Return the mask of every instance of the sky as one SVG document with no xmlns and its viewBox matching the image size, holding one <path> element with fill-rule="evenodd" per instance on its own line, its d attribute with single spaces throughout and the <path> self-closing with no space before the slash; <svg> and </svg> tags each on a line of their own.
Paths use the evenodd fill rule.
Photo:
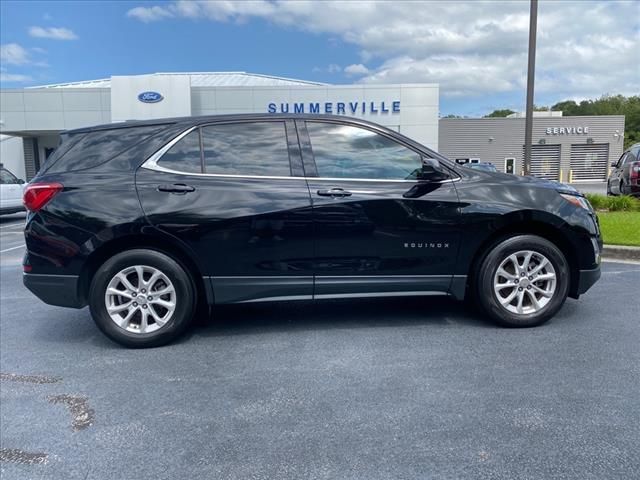
<svg viewBox="0 0 640 480">
<path fill-rule="evenodd" d="M 23 1 L 1 0 L 0 5 L 0 87 L 11 88 L 158 72 L 242 71 L 337 84 L 439 83 L 440 87 L 440 115 L 480 116 L 502 107 L 522 112 L 525 103 L 529 12 L 529 2 L 523 1 L 282 1 L 275 0 L 217 1 Z M 604 94 L 640 95 L 640 1 L 541 0 L 539 4 L 535 104 L 548 106 L 562 100 L 596 98 Z"/>
</svg>

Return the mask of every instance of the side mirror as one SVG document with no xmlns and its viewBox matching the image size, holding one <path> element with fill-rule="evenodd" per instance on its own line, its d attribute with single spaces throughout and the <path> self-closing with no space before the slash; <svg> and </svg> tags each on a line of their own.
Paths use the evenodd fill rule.
<svg viewBox="0 0 640 480">
<path fill-rule="evenodd" d="M 430 158 L 422 158 L 422 168 L 420 178 L 421 180 L 434 181 L 441 181 L 445 180 L 449 178 L 449 174 L 442 168 L 437 160 Z"/>
<path fill-rule="evenodd" d="M 612 162 L 610 166 L 612 167 L 616 167 L 617 163 L 618 162 L 613 161 L 615 162 Z"/>
<path fill-rule="evenodd" d="M 16 183 L 21 185 L 25 183 L 25 180 L 21 179 L 19 179 L 16 181 L 18 182 Z"/>
</svg>

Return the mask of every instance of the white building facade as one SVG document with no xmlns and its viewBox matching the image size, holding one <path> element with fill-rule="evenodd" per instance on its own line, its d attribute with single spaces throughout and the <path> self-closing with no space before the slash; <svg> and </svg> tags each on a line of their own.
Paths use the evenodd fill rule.
<svg viewBox="0 0 640 480">
<path fill-rule="evenodd" d="M 161 73 L 131 76 L 113 76 L 108 79 L 21 89 L 4 89 L 0 91 L 0 133 L 22 137 L 24 152 L 23 159 L 2 159 L 8 168 L 24 173 L 27 179 L 32 178 L 57 145 L 61 131 L 100 124 L 133 120 L 238 113 L 313 113 L 346 115 L 373 121 L 400 132 L 433 149 L 438 150 L 438 127 L 439 89 L 437 84 L 357 85 L 335 85 L 239 72 L 214 72 L 210 73 Z"/>
</svg>

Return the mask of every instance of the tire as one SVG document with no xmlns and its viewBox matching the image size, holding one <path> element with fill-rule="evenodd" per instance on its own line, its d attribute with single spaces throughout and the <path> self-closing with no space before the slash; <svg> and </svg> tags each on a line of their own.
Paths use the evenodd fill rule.
<svg viewBox="0 0 640 480">
<path fill-rule="evenodd" d="M 506 327 L 533 327 L 543 324 L 555 315 L 563 305 L 568 295 L 570 275 L 568 262 L 562 252 L 550 241 L 534 235 L 519 235 L 498 241 L 481 262 L 476 278 L 475 297 L 481 308 L 497 323 Z M 531 256 L 527 267 L 525 262 L 529 251 Z M 515 296 L 510 302 L 504 304 L 515 291 Z M 526 276 L 521 276 L 523 272 L 520 267 L 527 268 Z M 498 275 L 498 270 L 501 266 L 501 273 L 510 274 L 505 276 Z M 535 271 L 543 262 L 545 267 Z M 514 266 L 513 257 L 519 267 Z M 548 263 L 544 263 L 542 259 L 546 259 Z M 520 304 L 519 297 L 523 299 Z"/>
<path fill-rule="evenodd" d="M 135 249 L 120 253 L 109 259 L 99 268 L 92 281 L 89 294 L 89 305 L 92 316 L 97 326 L 105 335 L 118 344 L 132 348 L 145 348 L 161 346 L 174 340 L 182 334 L 192 322 L 196 305 L 196 289 L 192 278 L 180 264 L 170 257 L 158 251 L 145 249 Z M 114 289 L 124 294 L 113 294 Z M 138 282 L 142 272 L 143 283 Z"/>
<path fill-rule="evenodd" d="M 606 195 L 609 196 L 613 196 L 613 194 L 611 190 L 610 182 L 608 180 L 607 182 L 606 191 Z"/>
</svg>

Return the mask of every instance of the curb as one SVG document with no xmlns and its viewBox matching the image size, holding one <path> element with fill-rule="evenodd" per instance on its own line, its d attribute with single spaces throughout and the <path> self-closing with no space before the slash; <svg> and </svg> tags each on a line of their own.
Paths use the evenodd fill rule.
<svg viewBox="0 0 640 480">
<path fill-rule="evenodd" d="M 640 261 L 640 247 L 625 246 L 611 245 L 604 245 L 602 253 L 602 257 L 609 259 L 632 260 L 636 261 Z"/>
</svg>

